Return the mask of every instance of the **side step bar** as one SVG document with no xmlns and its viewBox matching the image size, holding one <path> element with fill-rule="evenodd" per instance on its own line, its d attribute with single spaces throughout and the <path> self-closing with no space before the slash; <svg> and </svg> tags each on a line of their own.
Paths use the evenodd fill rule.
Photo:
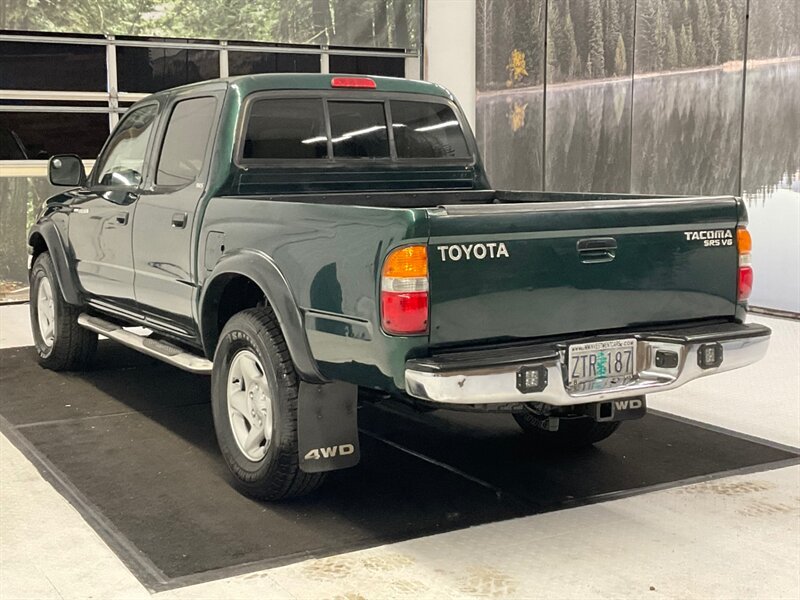
<svg viewBox="0 0 800 600">
<path fill-rule="evenodd" d="M 203 357 L 192 354 L 183 349 L 169 343 L 143 336 L 127 331 L 120 326 L 97 317 L 84 314 L 78 316 L 78 324 L 83 327 L 140 352 L 192 373 L 210 375 L 214 363 Z"/>
</svg>

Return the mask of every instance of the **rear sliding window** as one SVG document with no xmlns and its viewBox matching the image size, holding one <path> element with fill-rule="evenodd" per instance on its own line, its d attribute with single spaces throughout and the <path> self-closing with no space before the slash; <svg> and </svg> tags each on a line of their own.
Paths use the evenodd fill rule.
<svg viewBox="0 0 800 600">
<path fill-rule="evenodd" d="M 390 158 L 390 152 L 385 113 L 384 102 L 353 102 L 329 101 L 328 106 L 330 118 L 333 153 L 336 158 Z"/>
<path fill-rule="evenodd" d="M 400 159 L 470 159 L 471 155 L 456 115 L 447 104 L 433 102 L 396 100 L 355 101 L 332 99 L 273 98 L 254 101 L 249 114 L 241 158 L 248 160 L 295 159 L 315 159 L 328 158 L 329 140 L 333 159 L 389 159 L 393 156 L 392 141 L 387 125 L 387 111 L 391 116 L 395 155 Z M 326 124 L 325 103 L 329 120 Z"/>
<path fill-rule="evenodd" d="M 469 153 L 465 139 L 459 123 L 452 109 L 448 105 L 434 103 L 390 100 L 390 104 L 396 149 L 398 158 L 469 158 Z"/>
</svg>

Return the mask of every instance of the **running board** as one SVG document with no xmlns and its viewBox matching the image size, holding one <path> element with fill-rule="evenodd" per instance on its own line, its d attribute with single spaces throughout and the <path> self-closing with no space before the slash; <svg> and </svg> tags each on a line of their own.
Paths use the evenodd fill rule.
<svg viewBox="0 0 800 600">
<path fill-rule="evenodd" d="M 78 325 L 95 332 L 135 350 L 192 373 L 210 375 L 214 364 L 206 358 L 190 353 L 179 347 L 166 342 L 135 334 L 124 329 L 120 326 L 97 317 L 84 314 L 78 316 Z"/>
</svg>

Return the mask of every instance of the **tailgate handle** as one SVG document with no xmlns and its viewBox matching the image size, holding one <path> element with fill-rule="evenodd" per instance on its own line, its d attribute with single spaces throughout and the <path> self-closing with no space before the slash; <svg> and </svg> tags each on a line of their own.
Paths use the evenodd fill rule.
<svg viewBox="0 0 800 600">
<path fill-rule="evenodd" d="M 616 255 L 617 243 L 615 239 L 610 237 L 600 237 L 596 238 L 588 238 L 577 241 L 577 251 L 582 262 L 587 264 L 609 262 L 613 261 Z"/>
</svg>

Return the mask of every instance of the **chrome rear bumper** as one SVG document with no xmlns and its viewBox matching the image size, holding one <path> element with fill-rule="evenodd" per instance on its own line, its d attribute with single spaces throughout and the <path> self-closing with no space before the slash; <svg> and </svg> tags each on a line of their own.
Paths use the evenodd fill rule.
<svg viewBox="0 0 800 600">
<path fill-rule="evenodd" d="M 694 379 L 746 366 L 760 360 L 766 353 L 771 333 L 770 328 L 755 324 L 722 323 L 689 328 L 605 335 L 532 346 L 449 353 L 423 359 L 410 360 L 406 363 L 405 380 L 407 393 L 413 397 L 430 402 L 453 405 L 470 405 L 537 402 L 558 406 L 566 406 L 636 396 L 674 389 Z M 637 339 L 637 359 L 636 374 L 624 380 L 605 380 L 592 386 L 571 384 L 567 377 L 567 346 L 573 343 L 630 338 Z M 521 392 L 518 386 L 518 374 L 523 370 L 539 369 L 542 391 Z M 722 360 L 718 366 L 701 366 L 700 352 L 710 346 L 720 347 Z M 677 366 L 656 366 L 656 352 L 677 354 Z"/>
</svg>

